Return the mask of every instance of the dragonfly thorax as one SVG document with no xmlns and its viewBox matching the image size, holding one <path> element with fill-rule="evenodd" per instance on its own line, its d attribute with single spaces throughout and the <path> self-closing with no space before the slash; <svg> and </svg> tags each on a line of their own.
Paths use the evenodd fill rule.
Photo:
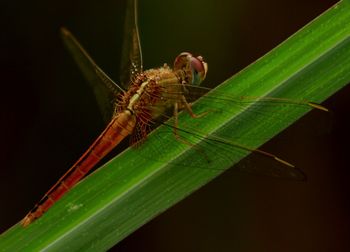
<svg viewBox="0 0 350 252">
<path fill-rule="evenodd" d="M 187 85 L 199 85 L 205 78 L 207 70 L 207 65 L 200 56 L 195 57 L 188 53 L 182 53 L 175 59 L 174 68 L 173 70 L 165 64 L 163 67 L 148 70 L 135 75 L 132 79 L 129 90 L 122 95 L 117 107 L 116 114 L 124 113 L 126 111 L 130 112 L 135 119 L 136 123 L 134 131 L 136 135 L 140 135 L 145 138 L 147 134 L 147 130 L 154 121 L 162 116 L 166 117 L 166 112 L 171 109 L 174 111 L 176 105 L 176 110 L 189 106 L 188 105 L 185 97 L 187 89 Z"/>
<path fill-rule="evenodd" d="M 131 111 L 137 118 L 141 118 L 146 122 L 157 118 L 176 103 L 181 101 L 181 97 L 183 93 L 181 84 L 178 77 L 177 73 L 171 69 L 166 64 L 162 67 L 157 69 L 151 69 L 137 75 L 135 77 L 131 83 L 129 90 L 123 94 L 117 107 L 117 112 L 121 112 L 125 110 Z"/>
</svg>

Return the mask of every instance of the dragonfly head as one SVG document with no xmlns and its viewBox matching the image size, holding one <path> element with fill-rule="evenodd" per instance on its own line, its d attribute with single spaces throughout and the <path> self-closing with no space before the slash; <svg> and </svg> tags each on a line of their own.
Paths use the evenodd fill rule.
<svg viewBox="0 0 350 252">
<path fill-rule="evenodd" d="M 192 54 L 187 52 L 182 53 L 176 57 L 174 64 L 174 70 L 181 70 L 184 72 L 189 83 L 193 85 L 199 85 L 205 78 L 207 73 L 208 67 L 207 63 L 205 62 L 201 56 L 196 56 L 198 57 L 193 56 Z"/>
</svg>

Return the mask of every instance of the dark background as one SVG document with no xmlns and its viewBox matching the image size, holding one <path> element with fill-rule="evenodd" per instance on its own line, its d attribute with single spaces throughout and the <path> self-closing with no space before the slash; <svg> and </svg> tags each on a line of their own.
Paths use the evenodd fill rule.
<svg viewBox="0 0 350 252">
<path fill-rule="evenodd" d="M 120 59 L 125 1 L 112 0 L 90 1 L 33 1 L 9 1 L 0 3 L 1 32 L 0 36 L 1 88 L 0 95 L 1 135 L 0 232 L 5 230 L 20 220 L 34 204 L 80 155 L 100 132 L 104 126 L 92 93 L 59 38 L 59 26 L 66 26 L 73 32 L 104 70 L 117 80 Z M 236 172 L 232 169 L 138 230 L 112 249 L 112 251 L 330 251 L 344 251 L 350 248 L 349 187 L 349 168 L 347 156 L 350 97 L 350 88 L 346 87 L 323 104 L 333 111 L 327 114 L 314 111 L 261 148 L 287 159 L 303 169 L 309 177 L 307 182 L 287 181 Z M 336 1 L 298 0 L 289 2 L 273 0 L 261 1 L 198 0 L 188 1 L 183 0 L 171 1 L 149 0 L 140 2 L 139 17 L 145 69 L 155 67 L 167 62 L 171 64 L 175 56 L 183 50 L 202 54 L 210 65 L 206 86 L 215 86 L 266 53 L 335 3 Z M 258 158 L 250 157 L 248 163 L 265 162 Z"/>
</svg>

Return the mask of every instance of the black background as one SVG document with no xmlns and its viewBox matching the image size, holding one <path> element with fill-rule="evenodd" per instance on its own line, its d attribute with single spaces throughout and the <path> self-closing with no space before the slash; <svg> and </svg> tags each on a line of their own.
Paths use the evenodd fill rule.
<svg viewBox="0 0 350 252">
<path fill-rule="evenodd" d="M 37 1 L 0 2 L 1 31 L 0 35 L 1 89 L 0 94 L 1 136 L 0 231 L 4 231 L 20 220 L 42 195 L 79 156 L 100 132 L 104 126 L 92 93 L 65 49 L 59 37 L 59 26 L 69 27 L 104 70 L 117 80 L 121 47 L 125 1 Z M 343 251 L 350 248 L 349 190 L 348 144 L 350 87 L 346 87 L 324 103 L 332 112 L 327 114 L 314 111 L 261 148 L 289 159 L 308 174 L 308 182 L 287 181 L 236 172 L 232 169 L 138 230 L 110 251 L 316 251 Z M 206 85 L 215 86 L 267 52 L 332 5 L 337 1 L 300 0 L 289 2 L 272 0 L 264 1 L 198 1 L 153 1 L 140 1 L 139 18 L 145 68 L 157 67 L 165 62 L 171 63 L 180 51 L 190 51 L 204 55 L 210 66 Z M 247 162 L 266 162 L 252 156 Z M 275 165 L 268 162 L 260 165 Z"/>
</svg>

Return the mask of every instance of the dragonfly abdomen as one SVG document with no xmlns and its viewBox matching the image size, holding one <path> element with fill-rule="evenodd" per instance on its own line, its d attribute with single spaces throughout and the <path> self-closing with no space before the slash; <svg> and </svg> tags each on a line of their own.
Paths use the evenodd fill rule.
<svg viewBox="0 0 350 252">
<path fill-rule="evenodd" d="M 126 110 L 121 113 L 115 115 L 112 120 L 106 128 L 85 153 L 80 158 L 59 180 L 44 196 L 39 202 L 26 216 L 22 221 L 23 227 L 28 225 L 41 216 L 57 201 L 79 181 L 105 156 L 128 135 L 131 134 L 135 126 L 136 120 L 134 115 L 130 111 Z"/>
</svg>

